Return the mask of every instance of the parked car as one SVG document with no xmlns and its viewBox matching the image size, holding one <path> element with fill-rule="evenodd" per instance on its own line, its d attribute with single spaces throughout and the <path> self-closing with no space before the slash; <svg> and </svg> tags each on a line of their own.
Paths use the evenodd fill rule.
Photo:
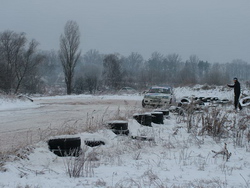
<svg viewBox="0 0 250 188">
<path fill-rule="evenodd" d="M 173 92 L 172 88 L 168 86 L 164 87 L 160 86 L 154 86 L 150 88 L 149 91 L 146 92 L 142 101 L 142 106 L 144 107 L 148 106 L 152 106 L 156 107 L 165 106 L 172 103 L 173 99 Z"/>
</svg>

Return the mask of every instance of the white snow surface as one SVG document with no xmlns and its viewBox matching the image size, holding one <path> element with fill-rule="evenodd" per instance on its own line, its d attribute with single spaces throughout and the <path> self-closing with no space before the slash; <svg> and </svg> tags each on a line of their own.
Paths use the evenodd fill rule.
<svg viewBox="0 0 250 188">
<path fill-rule="evenodd" d="M 194 133 L 187 133 L 187 123 L 184 121 L 185 117 L 181 117 L 171 113 L 169 117 L 164 119 L 164 124 L 158 124 L 152 123 L 152 127 L 143 126 L 131 117 L 127 119 L 130 133 L 129 136 L 122 136 L 114 134 L 111 130 L 104 128 L 95 131 L 85 132 L 80 132 L 74 135 L 57 135 L 57 137 L 80 137 L 82 142 L 81 147 L 86 155 L 91 155 L 93 160 L 86 160 L 80 177 L 69 177 L 67 170 L 75 162 L 82 159 L 79 157 L 59 157 L 50 151 L 46 140 L 38 142 L 17 151 L 11 155 L 8 155 L 7 160 L 5 155 L 0 153 L 0 187 L 23 188 L 21 187 L 38 188 L 59 188 L 80 187 L 91 188 L 95 187 L 112 188 L 128 188 L 132 187 L 141 188 L 193 187 L 249 187 L 250 183 L 250 145 L 246 140 L 242 140 L 244 146 L 240 147 L 235 145 L 235 138 L 231 137 L 218 140 L 207 135 L 199 136 L 194 136 Z M 183 97 L 188 96 L 217 97 L 221 99 L 233 100 L 233 91 L 230 89 L 223 89 L 220 87 L 210 90 L 200 90 L 199 86 L 190 88 L 186 87 L 178 88 L 174 89 L 177 101 Z M 139 95 L 117 95 L 107 96 L 78 95 L 72 96 L 34 97 L 37 100 L 42 98 L 53 99 L 69 100 L 77 98 L 89 100 L 97 98 L 101 98 L 105 100 L 117 99 L 141 101 L 143 96 Z M 38 103 L 33 103 L 27 100 L 7 100 L 2 96 L 0 99 L 0 113 L 6 110 L 10 110 L 35 108 L 39 108 L 42 105 Z M 227 143 L 227 148 L 232 154 L 227 162 L 221 154 L 214 157 L 214 153 L 210 150 L 220 151 L 224 148 L 224 143 Z M 101 140 L 106 144 L 95 147 L 89 147 L 84 144 L 84 140 Z M 229 118 L 235 119 L 239 118 L 244 114 L 249 116 L 249 111 L 246 107 L 242 112 L 229 114 Z M 142 141 L 130 138 L 132 136 L 142 136 L 155 139 L 153 141 Z M 234 108 L 230 105 L 221 109 L 225 111 Z"/>
</svg>

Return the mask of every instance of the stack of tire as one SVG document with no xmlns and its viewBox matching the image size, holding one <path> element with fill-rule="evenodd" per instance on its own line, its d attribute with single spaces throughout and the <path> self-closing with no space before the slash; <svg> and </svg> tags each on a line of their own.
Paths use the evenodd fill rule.
<svg viewBox="0 0 250 188">
<path fill-rule="evenodd" d="M 151 112 L 152 120 L 153 123 L 158 124 L 164 124 L 163 120 L 164 120 L 163 112 L 157 111 L 153 111 L 155 112 Z"/>
<path fill-rule="evenodd" d="M 164 109 L 166 110 L 161 109 L 157 109 L 154 111 L 158 112 L 162 112 L 163 114 L 164 119 L 165 118 L 169 118 L 169 109 Z"/>
<path fill-rule="evenodd" d="M 162 112 L 164 116 L 169 116 L 169 110 L 154 110 L 157 111 Z"/>
<path fill-rule="evenodd" d="M 151 128 L 152 124 L 152 122 L 156 124 L 163 124 L 164 117 L 163 112 L 163 111 L 157 110 L 158 111 L 154 111 L 150 113 L 136 114 L 133 115 L 133 118 L 139 123 L 142 125 L 146 126 L 150 126 Z M 164 111 L 167 115 L 167 112 L 169 115 L 169 111 Z"/>
<path fill-rule="evenodd" d="M 48 141 L 48 145 L 51 152 L 52 152 L 58 156 L 63 157 L 68 156 L 72 156 L 76 157 L 80 155 L 79 154 L 81 150 L 81 141 L 80 137 L 72 137 L 70 138 L 59 138 L 51 139 Z"/>
<path fill-rule="evenodd" d="M 120 135 L 128 135 L 129 133 L 128 125 L 128 121 L 118 120 L 112 120 L 114 121 L 109 121 L 108 124 L 108 126 L 115 134 Z"/>
<path fill-rule="evenodd" d="M 151 113 L 144 113 L 140 114 L 134 114 L 133 117 L 138 123 L 144 126 L 148 126 L 151 127 L 152 125 L 151 126 L 152 121 L 152 117 Z"/>
</svg>

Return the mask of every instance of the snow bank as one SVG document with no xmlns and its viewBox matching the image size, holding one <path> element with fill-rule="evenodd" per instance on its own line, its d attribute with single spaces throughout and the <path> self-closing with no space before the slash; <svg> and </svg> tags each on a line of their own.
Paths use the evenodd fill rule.
<svg viewBox="0 0 250 188">
<path fill-rule="evenodd" d="M 37 107 L 37 104 L 34 103 L 29 100 L 20 99 L 16 98 L 12 98 L 4 96 L 0 96 L 0 110 L 6 110 L 15 109 L 19 109 L 32 108 Z"/>
</svg>

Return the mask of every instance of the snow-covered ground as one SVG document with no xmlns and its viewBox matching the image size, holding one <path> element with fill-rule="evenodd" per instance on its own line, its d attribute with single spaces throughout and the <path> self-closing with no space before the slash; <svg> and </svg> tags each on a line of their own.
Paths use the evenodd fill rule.
<svg viewBox="0 0 250 188">
<path fill-rule="evenodd" d="M 141 188 L 196 187 L 242 187 L 246 188 L 250 186 L 250 146 L 246 136 L 249 131 L 249 121 L 243 118 L 249 118 L 249 109 L 245 108 L 242 112 L 236 113 L 232 112 L 233 107 L 230 103 L 228 106 L 218 107 L 223 115 L 227 117 L 229 121 L 229 125 L 238 125 L 239 120 L 245 120 L 247 128 L 243 131 L 239 131 L 237 135 L 233 135 L 233 130 L 228 130 L 229 135 L 219 139 L 206 134 L 198 135 L 195 128 L 188 133 L 186 116 L 181 116 L 171 113 L 169 117 L 164 119 L 164 124 L 158 124 L 152 123 L 152 127 L 142 126 L 131 116 L 127 116 L 128 126 L 130 133 L 128 136 L 120 136 L 115 134 L 104 126 L 99 126 L 98 129 L 87 129 L 83 132 L 79 132 L 71 137 L 80 137 L 82 142 L 81 148 L 86 155 L 78 158 L 72 157 L 59 157 L 49 151 L 47 139 L 31 145 L 14 152 L 14 154 L 6 156 L 0 153 L 0 187 L 7 187 L 20 188 L 24 187 L 31 188 L 83 187 L 90 188 L 96 187 L 111 188 L 128 188 L 132 187 Z M 110 103 L 118 103 L 118 101 L 141 101 L 142 95 L 102 96 L 78 95 L 76 96 L 34 97 L 33 103 L 27 100 L 22 101 L 18 100 L 7 100 L 0 97 L 0 113 L 4 113 L 10 111 L 29 109 L 38 110 L 44 105 L 43 102 L 49 103 L 68 102 L 80 99 L 85 103 L 96 101 L 101 104 L 101 99 Z M 208 90 L 202 90 L 198 86 L 195 88 L 175 88 L 175 93 L 177 101 L 186 96 L 209 97 L 217 97 L 221 99 L 233 100 L 233 93 L 232 89 L 215 88 Z M 85 162 L 80 177 L 74 178 L 69 176 L 66 169 L 73 169 L 74 165 L 77 166 L 76 162 L 81 160 Z M 227 162 L 220 154 L 215 157 L 213 151 L 221 151 L 224 147 L 226 142 L 228 151 L 231 152 L 231 156 Z M 84 140 L 101 140 L 106 144 L 95 147 L 89 147 L 84 144 Z M 149 138 L 153 138 L 153 141 L 144 141 L 133 139 L 130 136 L 145 136 Z M 193 120 L 198 125 L 202 124 L 198 120 L 202 115 L 197 113 L 197 117 Z M 66 135 L 57 135 L 57 137 L 70 137 Z M 89 126 L 95 126 L 89 122 Z M 243 134 L 240 138 L 239 134 Z M 61 108 L 66 107 L 62 105 Z M 146 109 L 149 111 L 153 109 Z"/>
</svg>

